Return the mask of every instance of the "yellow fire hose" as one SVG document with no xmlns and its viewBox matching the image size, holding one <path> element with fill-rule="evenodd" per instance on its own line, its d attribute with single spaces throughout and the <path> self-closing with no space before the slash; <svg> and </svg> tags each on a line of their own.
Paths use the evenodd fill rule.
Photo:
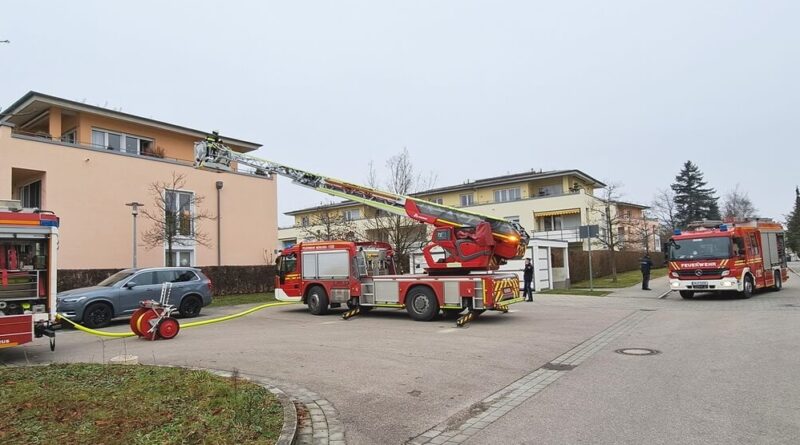
<svg viewBox="0 0 800 445">
<path fill-rule="evenodd" d="M 241 312 L 217 318 L 192 322 L 180 325 L 181 328 L 186 328 L 199 326 L 226 321 L 244 316 L 269 307 L 298 304 L 294 302 L 275 302 L 273 303 L 268 303 L 257 306 Z M 58 320 L 65 320 L 78 330 L 94 335 L 116 338 L 122 338 L 136 336 L 136 334 L 132 332 L 115 333 L 97 330 L 85 327 L 67 318 L 61 314 L 56 314 Z"/>
</svg>

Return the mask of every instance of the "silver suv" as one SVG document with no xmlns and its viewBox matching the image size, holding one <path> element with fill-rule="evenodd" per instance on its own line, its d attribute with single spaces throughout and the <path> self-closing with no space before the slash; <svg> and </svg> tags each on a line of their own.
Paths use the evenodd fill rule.
<svg viewBox="0 0 800 445">
<path fill-rule="evenodd" d="M 183 317 L 196 317 L 203 307 L 212 302 L 212 283 L 199 269 L 187 267 L 164 267 L 160 268 L 126 269 L 112 275 L 95 286 L 61 292 L 57 294 L 57 311 L 72 320 L 91 328 L 105 327 L 115 317 L 130 316 L 139 306 L 139 301 L 150 300 L 159 300 L 163 283 L 168 282 L 172 283 L 169 303 L 176 306 Z"/>
</svg>

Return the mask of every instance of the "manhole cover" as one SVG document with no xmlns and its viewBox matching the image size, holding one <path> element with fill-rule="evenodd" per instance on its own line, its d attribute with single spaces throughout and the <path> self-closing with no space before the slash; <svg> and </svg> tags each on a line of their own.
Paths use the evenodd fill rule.
<svg viewBox="0 0 800 445">
<path fill-rule="evenodd" d="M 653 349 L 643 348 L 624 348 L 622 349 L 615 350 L 616 353 L 627 355 L 641 356 L 658 354 L 661 352 Z"/>
<path fill-rule="evenodd" d="M 781 306 L 786 307 L 800 307 L 800 305 L 796 304 L 784 304 Z"/>
<path fill-rule="evenodd" d="M 646 308 L 648 309 L 640 309 L 640 311 L 657 311 L 657 309 L 652 309 Z"/>
</svg>

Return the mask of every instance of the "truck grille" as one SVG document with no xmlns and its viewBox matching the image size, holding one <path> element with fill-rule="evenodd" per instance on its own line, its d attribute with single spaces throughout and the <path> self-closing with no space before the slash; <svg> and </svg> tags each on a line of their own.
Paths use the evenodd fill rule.
<svg viewBox="0 0 800 445">
<path fill-rule="evenodd" d="M 678 277 L 696 278 L 714 276 L 721 276 L 724 269 L 697 269 L 693 270 L 685 270 L 677 271 Z M 698 274 L 697 272 L 701 272 Z"/>
</svg>

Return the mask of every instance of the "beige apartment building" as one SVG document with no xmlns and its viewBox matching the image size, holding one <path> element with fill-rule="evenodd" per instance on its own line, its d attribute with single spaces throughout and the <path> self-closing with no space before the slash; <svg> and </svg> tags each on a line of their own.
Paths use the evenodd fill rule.
<svg viewBox="0 0 800 445">
<path fill-rule="evenodd" d="M 133 248 L 133 213 L 126 203 L 138 202 L 151 209 L 158 208 L 150 192 L 151 183 L 171 181 L 173 175 L 183 175 L 185 182 L 181 190 L 167 190 L 169 205 L 184 213 L 205 210 L 213 217 L 188 229 L 182 228 L 179 243 L 173 245 L 173 264 L 203 266 L 218 265 L 256 265 L 270 262 L 277 238 L 276 181 L 242 171 L 222 173 L 195 169 L 193 165 L 194 143 L 205 138 L 207 132 L 30 91 L 0 114 L 0 199 L 19 199 L 24 206 L 54 211 L 61 219 L 59 250 L 59 268 L 66 269 L 124 268 L 132 266 Z M 141 237 L 152 225 L 140 214 L 137 218 L 137 267 L 164 266 L 167 261 L 166 245 L 146 246 Z M 259 144 L 222 136 L 226 143 L 237 152 L 249 152 L 260 148 Z M 207 234 L 207 247 L 194 242 L 191 234 L 200 232 Z M 202 203 L 193 204 L 196 197 L 204 197 Z"/>
<path fill-rule="evenodd" d="M 570 246 L 588 248 L 588 244 L 580 240 L 579 229 L 581 225 L 600 224 L 602 201 L 594 195 L 606 185 L 579 170 L 533 171 L 482 179 L 461 184 L 433 189 L 418 193 L 416 197 L 449 206 L 463 208 L 475 212 L 517 221 L 535 238 L 549 240 L 563 240 L 569 242 Z M 285 214 L 295 217 L 295 223 L 290 227 L 279 228 L 279 241 L 284 247 L 300 241 L 313 239 L 314 223 L 321 212 L 336 212 L 360 227 L 359 233 L 368 233 L 367 221 L 376 215 L 375 210 L 358 203 L 346 201 L 330 205 L 296 210 Z M 641 227 L 649 227 L 645 233 L 651 233 L 652 241 L 648 243 L 651 250 L 660 250 L 660 241 L 655 233 L 656 221 L 644 217 L 647 206 L 615 201 L 609 211 L 620 222 L 614 226 L 618 231 L 617 235 L 638 250 L 643 248 L 643 242 L 638 242 L 642 232 Z"/>
</svg>

